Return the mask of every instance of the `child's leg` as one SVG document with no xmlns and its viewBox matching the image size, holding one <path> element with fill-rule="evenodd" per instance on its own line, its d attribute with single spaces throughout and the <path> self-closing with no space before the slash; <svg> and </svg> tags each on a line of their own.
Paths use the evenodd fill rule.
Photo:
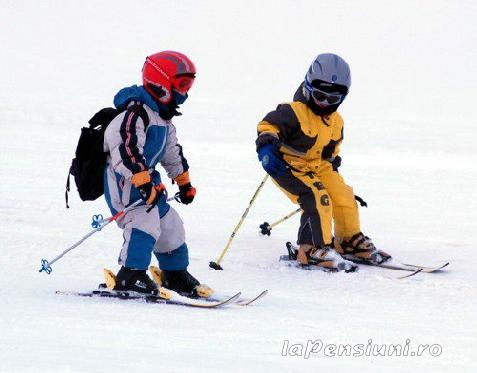
<svg viewBox="0 0 477 373">
<path fill-rule="evenodd" d="M 124 241 L 118 262 L 122 266 L 134 269 L 146 270 L 150 263 L 153 249 L 161 234 L 161 227 L 159 215 L 156 208 L 147 214 L 147 206 L 142 206 L 128 212 L 121 220 L 121 224 L 124 231 L 123 232 Z"/>
<path fill-rule="evenodd" d="M 327 162 L 322 162 L 323 166 L 321 167 L 318 175 L 324 186 L 330 195 L 333 205 L 334 232 L 336 237 L 348 239 L 361 231 L 358 207 L 354 197 L 353 188 L 347 185 L 341 175 L 337 172 L 332 170 L 331 164 Z"/>
<path fill-rule="evenodd" d="M 325 188 L 316 175 L 299 173 L 293 171 L 289 171 L 283 176 L 273 179 L 282 191 L 295 203 L 299 203 L 303 211 L 299 230 L 297 244 L 310 245 L 317 247 L 325 245 L 330 245 L 332 241 L 332 210 L 331 201 Z"/>
<path fill-rule="evenodd" d="M 160 220 L 161 230 L 161 234 L 154 248 L 154 253 L 159 263 L 160 270 L 170 270 L 172 271 L 183 270 L 187 268 L 189 263 L 188 256 L 188 249 L 185 240 L 185 231 L 183 223 L 178 214 L 171 206 L 168 211 Z"/>
</svg>

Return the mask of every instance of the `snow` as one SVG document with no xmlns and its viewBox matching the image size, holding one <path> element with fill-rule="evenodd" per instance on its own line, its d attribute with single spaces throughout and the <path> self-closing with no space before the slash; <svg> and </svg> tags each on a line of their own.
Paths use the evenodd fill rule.
<svg viewBox="0 0 477 373">
<path fill-rule="evenodd" d="M 0 372 L 161 372 L 368 371 L 476 371 L 477 314 L 475 273 L 477 156 L 475 150 L 474 94 L 476 85 L 476 3 L 472 1 L 291 1 L 113 1 L 103 2 L 2 0 L 0 18 L 0 113 L 0 223 L 0 350 Z M 120 230 L 110 225 L 57 263 L 51 276 L 38 273 L 40 258 L 51 259 L 88 232 L 92 214 L 109 212 L 103 200 L 83 204 L 72 192 L 69 211 L 64 208 L 63 194 L 67 169 L 82 125 L 100 108 L 111 104 L 114 93 L 125 85 L 138 83 L 145 55 L 166 49 L 182 50 L 195 61 L 200 74 L 176 124 L 199 196 L 191 206 L 176 206 L 186 225 L 191 256 L 190 271 L 205 283 L 227 294 L 241 289 L 246 296 L 267 288 L 270 294 L 254 307 L 204 310 L 130 302 L 57 296 L 55 290 L 89 290 L 102 280 L 102 267 L 118 270 L 116 260 L 122 239 Z M 335 52 L 346 58 L 352 67 L 353 87 L 341 110 L 346 130 L 341 173 L 370 206 L 361 210 L 362 228 L 380 247 L 409 262 L 428 264 L 452 261 L 446 272 L 397 280 L 399 273 L 366 267 L 353 274 L 328 274 L 315 271 L 302 271 L 277 264 L 286 241 L 296 239 L 297 216 L 276 227 L 270 238 L 258 235 L 258 224 L 275 221 L 295 208 L 270 182 L 266 184 L 223 261 L 224 272 L 208 269 L 209 260 L 216 260 L 264 174 L 254 152 L 255 125 L 276 104 L 290 99 L 314 57 L 321 52 Z M 412 351 L 420 344 L 443 346 L 441 356 L 326 356 L 322 350 L 309 356 L 282 356 L 283 347 L 319 340 L 328 345 L 367 345 L 370 339 L 376 344 L 409 344 Z"/>
</svg>

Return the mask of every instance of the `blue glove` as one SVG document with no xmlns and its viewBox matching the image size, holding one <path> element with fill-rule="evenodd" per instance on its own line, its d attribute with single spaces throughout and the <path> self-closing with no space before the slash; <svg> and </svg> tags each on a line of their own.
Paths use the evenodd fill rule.
<svg viewBox="0 0 477 373">
<path fill-rule="evenodd" d="M 262 165 L 265 170 L 270 176 L 275 177 L 283 176 L 287 170 L 287 166 L 285 162 L 279 155 L 276 147 L 272 144 L 265 144 L 259 148 L 258 153 L 258 157 Z"/>
</svg>

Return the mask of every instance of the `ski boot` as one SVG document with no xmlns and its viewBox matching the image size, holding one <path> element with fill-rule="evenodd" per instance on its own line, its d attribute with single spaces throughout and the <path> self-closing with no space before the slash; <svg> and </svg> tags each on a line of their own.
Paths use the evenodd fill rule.
<svg viewBox="0 0 477 373">
<path fill-rule="evenodd" d="M 171 271 L 165 270 L 161 270 L 157 267 L 150 265 L 149 269 L 156 284 L 176 292 L 184 296 L 195 298 L 208 298 L 213 294 L 213 290 L 209 286 L 202 284 L 186 270 Z"/>
<path fill-rule="evenodd" d="M 357 271 L 358 267 L 356 264 L 344 259 L 331 247 L 326 245 L 318 248 L 311 245 L 305 245 L 301 244 L 298 248 L 294 248 L 295 252 L 295 258 L 300 265 L 304 267 L 315 266 L 325 271 L 331 272 L 335 272 L 344 270 L 346 272 L 353 272 Z M 290 254 L 290 247 L 289 252 Z"/>
<path fill-rule="evenodd" d="M 369 237 L 360 232 L 352 237 L 348 240 L 338 238 L 334 238 L 333 242 L 335 250 L 345 258 L 354 262 L 367 262 L 376 265 L 381 264 L 391 259 L 391 256 L 385 252 L 377 249 Z"/>
<path fill-rule="evenodd" d="M 106 280 L 106 287 L 112 290 L 119 291 L 130 291 L 143 294 L 158 295 L 159 289 L 155 282 L 147 275 L 146 270 L 137 270 L 125 267 L 121 267 L 116 276 L 109 270 L 105 269 L 104 272 Z"/>
</svg>

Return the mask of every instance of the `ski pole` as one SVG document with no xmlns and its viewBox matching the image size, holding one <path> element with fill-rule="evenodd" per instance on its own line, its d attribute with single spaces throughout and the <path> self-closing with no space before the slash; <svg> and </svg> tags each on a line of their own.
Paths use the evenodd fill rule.
<svg viewBox="0 0 477 373">
<path fill-rule="evenodd" d="M 180 194 L 178 191 L 174 196 L 167 199 L 167 202 L 173 201 L 174 200 L 179 203 L 181 203 L 179 196 Z"/>
<path fill-rule="evenodd" d="M 270 237 L 272 228 L 283 222 L 298 213 L 302 211 L 302 210 L 303 209 L 299 208 L 292 212 L 282 218 L 271 224 L 267 222 L 265 222 L 259 226 L 261 235 L 269 235 Z"/>
<path fill-rule="evenodd" d="M 144 201 L 140 199 L 127 207 L 123 210 L 108 218 L 103 219 L 103 217 L 101 214 L 93 215 L 93 220 L 91 224 L 94 229 L 87 234 L 77 242 L 64 251 L 59 255 L 50 261 L 45 259 L 41 259 L 41 267 L 39 272 L 45 271 L 48 275 L 53 271 L 51 265 L 63 257 L 67 253 L 77 247 L 87 239 L 95 233 L 99 231 L 111 222 L 115 221 L 122 216 L 127 212 L 131 210 L 142 202 Z"/>
<path fill-rule="evenodd" d="M 229 248 L 231 243 L 237 232 L 241 226 L 247 215 L 257 196 L 267 180 L 270 175 L 266 174 L 251 199 L 248 206 L 242 216 L 238 223 L 234 229 L 225 247 L 216 262 L 209 262 L 209 267 L 218 270 L 223 270 L 220 264 L 225 254 Z"/>
<path fill-rule="evenodd" d="M 270 237 L 272 228 L 283 222 L 296 214 L 302 210 L 300 207 L 282 218 L 271 224 L 267 222 L 265 222 L 259 226 L 261 235 L 269 235 Z M 356 195 L 354 198 L 363 207 L 367 207 L 367 203 L 360 197 Z"/>
</svg>

